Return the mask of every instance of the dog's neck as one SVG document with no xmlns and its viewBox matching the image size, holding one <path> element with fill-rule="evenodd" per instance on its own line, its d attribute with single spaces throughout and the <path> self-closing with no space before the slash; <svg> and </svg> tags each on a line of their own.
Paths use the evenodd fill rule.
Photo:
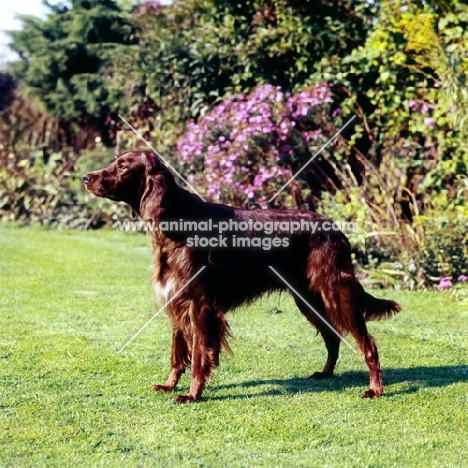
<svg viewBox="0 0 468 468">
<path fill-rule="evenodd" d="M 194 221 L 198 223 L 202 222 L 209 223 L 210 219 L 217 223 L 221 218 L 226 220 L 234 218 L 235 212 L 235 208 L 230 206 L 209 202 L 205 202 L 201 197 L 186 190 L 175 184 L 166 191 L 162 200 L 162 208 L 158 217 L 151 220 L 159 227 L 163 222 L 167 227 L 169 222 L 181 222 Z M 152 231 L 153 245 L 155 251 L 155 246 L 167 242 L 175 242 L 181 245 L 185 244 L 187 233 L 179 231 L 162 231 L 158 229 Z"/>
</svg>

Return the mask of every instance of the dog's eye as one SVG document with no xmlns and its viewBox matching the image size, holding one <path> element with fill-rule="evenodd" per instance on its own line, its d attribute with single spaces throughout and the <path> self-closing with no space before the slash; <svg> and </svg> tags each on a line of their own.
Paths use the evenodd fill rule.
<svg viewBox="0 0 468 468">
<path fill-rule="evenodd" d="M 128 169 L 128 167 L 124 162 L 120 162 L 118 165 L 119 170 L 124 171 Z"/>
</svg>

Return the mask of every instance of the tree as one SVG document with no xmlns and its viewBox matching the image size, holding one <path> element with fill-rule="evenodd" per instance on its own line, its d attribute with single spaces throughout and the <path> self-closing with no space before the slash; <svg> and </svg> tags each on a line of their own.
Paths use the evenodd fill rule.
<svg viewBox="0 0 468 468">
<path fill-rule="evenodd" d="M 10 74 L 6 73 L 0 72 L 0 113 L 6 110 L 13 101 L 15 96 L 15 91 L 17 84 L 14 79 Z"/>
<path fill-rule="evenodd" d="M 51 5 L 46 3 L 50 11 L 45 20 L 27 15 L 20 15 L 23 26 L 21 30 L 9 33 L 13 40 L 11 48 L 20 55 L 20 60 L 12 64 L 13 73 L 29 90 L 43 102 L 47 111 L 53 116 L 58 117 L 65 122 L 77 125 L 81 128 L 94 128 L 102 132 L 105 127 L 106 116 L 112 108 L 106 88 L 107 77 L 102 74 L 102 66 L 111 55 L 117 44 L 126 42 L 131 29 L 129 23 L 127 14 L 123 13 L 113 0 L 72 0 L 66 4 Z"/>
</svg>

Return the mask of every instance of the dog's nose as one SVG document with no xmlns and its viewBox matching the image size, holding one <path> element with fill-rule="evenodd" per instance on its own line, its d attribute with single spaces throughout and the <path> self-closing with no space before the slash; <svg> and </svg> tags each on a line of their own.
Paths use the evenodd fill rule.
<svg viewBox="0 0 468 468">
<path fill-rule="evenodd" d="M 88 174 L 84 174 L 82 178 L 84 183 L 87 184 L 90 182 L 91 178 L 92 177 Z"/>
</svg>

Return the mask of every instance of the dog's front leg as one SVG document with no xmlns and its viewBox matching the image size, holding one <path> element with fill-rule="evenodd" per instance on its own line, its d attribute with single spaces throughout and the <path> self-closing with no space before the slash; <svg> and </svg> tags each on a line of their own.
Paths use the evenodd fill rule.
<svg viewBox="0 0 468 468">
<path fill-rule="evenodd" d="M 187 395 L 178 395 L 175 400 L 178 403 L 191 403 L 199 399 L 204 388 L 206 378 L 205 365 L 205 352 L 203 344 L 203 338 L 197 330 L 193 330 L 191 369 L 192 373 L 189 394 Z"/>
<path fill-rule="evenodd" d="M 226 333 L 226 323 L 223 315 L 208 308 L 204 308 L 197 310 L 193 308 L 190 315 L 192 327 L 192 350 L 191 367 L 192 375 L 189 395 L 181 395 L 176 398 L 176 402 L 183 403 L 190 403 L 199 399 L 205 386 L 205 382 L 209 379 L 211 372 L 218 366 L 221 343 Z"/>
<path fill-rule="evenodd" d="M 172 338 L 171 365 L 171 370 L 165 385 L 154 385 L 152 388 L 153 391 L 169 392 L 174 390 L 182 373 L 184 372 L 190 358 L 190 356 L 186 340 L 181 330 L 174 330 Z"/>
</svg>

